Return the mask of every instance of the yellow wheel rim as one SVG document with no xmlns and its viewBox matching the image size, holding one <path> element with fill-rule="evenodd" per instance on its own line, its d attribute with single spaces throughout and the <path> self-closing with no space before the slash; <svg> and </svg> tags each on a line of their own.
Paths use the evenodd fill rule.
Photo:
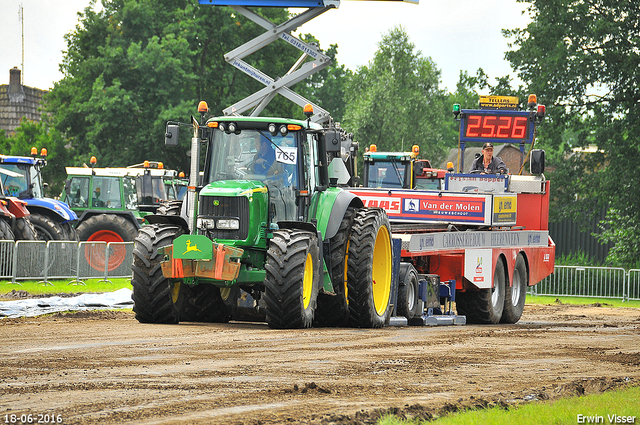
<svg viewBox="0 0 640 425">
<path fill-rule="evenodd" d="M 305 265 L 303 280 L 303 308 L 307 309 L 310 303 L 312 294 L 313 286 L 313 261 L 312 257 L 310 253 L 308 253 L 306 258 Z"/>
<path fill-rule="evenodd" d="M 220 291 L 221 298 L 226 301 L 229 297 L 231 293 L 231 288 L 221 288 Z"/>
<path fill-rule="evenodd" d="M 392 266 L 390 236 L 387 227 L 383 226 L 378 229 L 374 246 L 372 266 L 372 274 L 373 298 L 375 309 L 378 315 L 383 315 L 387 308 L 389 301 L 391 286 L 391 272 Z"/>
<path fill-rule="evenodd" d="M 178 300 L 180 292 L 180 287 L 181 283 L 179 281 L 174 283 L 171 289 L 171 292 L 172 302 L 175 304 Z"/>
</svg>

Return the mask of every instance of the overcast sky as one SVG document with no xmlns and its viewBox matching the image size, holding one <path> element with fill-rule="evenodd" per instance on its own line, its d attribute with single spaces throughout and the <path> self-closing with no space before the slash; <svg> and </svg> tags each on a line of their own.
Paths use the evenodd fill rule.
<svg viewBox="0 0 640 425">
<path fill-rule="evenodd" d="M 528 14 L 521 14 L 526 6 L 513 0 L 458 0 L 454 2 L 437 0 L 420 0 L 419 5 L 409 3 L 383 2 L 342 1 L 339 9 L 328 11 L 300 28 L 301 32 L 314 34 L 324 48 L 338 43 L 338 61 L 353 70 L 371 60 L 383 35 L 395 26 L 402 25 L 421 54 L 431 57 L 442 72 L 442 87 L 453 92 L 461 69 L 473 74 L 480 66 L 492 78 L 514 74 L 504 57 L 508 41 L 500 34 L 503 28 L 524 28 L 529 22 Z M 0 0 L 2 12 L 0 16 L 0 84 L 8 84 L 10 67 L 22 68 L 22 32 L 18 13 L 21 3 L 24 11 L 24 85 L 48 90 L 62 77 L 59 67 L 66 45 L 63 36 L 73 30 L 78 22 L 77 13 L 89 5 L 89 0 Z"/>
</svg>

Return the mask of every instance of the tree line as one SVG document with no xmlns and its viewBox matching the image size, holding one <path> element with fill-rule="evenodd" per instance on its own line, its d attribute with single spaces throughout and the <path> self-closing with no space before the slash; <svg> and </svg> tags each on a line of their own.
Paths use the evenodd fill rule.
<svg viewBox="0 0 640 425">
<path fill-rule="evenodd" d="M 450 111 L 454 102 L 471 109 L 477 105 L 479 94 L 515 95 L 525 102 L 527 93 L 537 93 L 539 101 L 547 106 L 547 118 L 539 130 L 536 146 L 547 150 L 547 177 L 553 181 L 552 220 L 568 218 L 581 222 L 604 206 L 609 209 L 599 237 L 605 242 L 616 242 L 608 258 L 611 264 L 629 266 L 636 264 L 640 245 L 639 147 L 638 138 L 640 95 L 640 27 L 635 3 L 606 0 L 517 0 L 527 4 L 531 22 L 526 28 L 502 30 L 511 43 L 505 55 L 523 84 L 515 88 L 509 75 L 491 79 L 481 68 L 473 74 L 461 70 L 456 88 L 451 92 L 441 89 L 441 72 L 433 60 L 417 50 L 402 27 L 393 28 L 382 37 L 374 57 L 365 65 L 351 71 L 336 61 L 337 44 L 321 50 L 333 59 L 332 65 L 295 86 L 294 90 L 323 107 L 364 146 L 376 143 L 380 150 L 408 150 L 414 143 L 420 146 L 422 155 L 438 165 L 449 149 L 457 147 L 458 129 Z M 171 169 L 188 170 L 187 144 L 166 148 L 163 142 L 166 120 L 189 120 L 199 100 L 206 100 L 214 114 L 263 87 L 225 62 L 222 55 L 265 31 L 227 7 L 203 7 L 191 0 L 108 0 L 98 10 L 94 1 L 80 15 L 77 27 L 65 37 L 68 46 L 60 66 L 64 76 L 46 96 L 46 118 L 38 123 L 23 121 L 12 138 L 0 137 L 0 151 L 23 156 L 33 146 L 48 148 L 50 165 L 43 171 L 54 195 L 60 192 L 66 175 L 63 167 L 87 163 L 91 155 L 98 157 L 98 166 L 124 166 L 148 160 L 161 160 Z M 301 53 L 285 42 L 275 43 L 247 57 L 246 61 L 272 76 L 283 76 Z M 299 107 L 278 95 L 261 114 L 304 119 Z M 256 12 L 274 22 L 282 22 L 291 16 L 282 8 L 254 8 Z M 310 34 L 305 34 L 304 41 L 319 42 Z M 587 146 L 598 146 L 587 154 Z"/>
</svg>

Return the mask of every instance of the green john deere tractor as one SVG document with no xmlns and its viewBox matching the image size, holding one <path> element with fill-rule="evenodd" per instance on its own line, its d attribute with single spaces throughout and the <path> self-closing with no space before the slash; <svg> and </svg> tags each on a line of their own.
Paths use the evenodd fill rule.
<svg viewBox="0 0 640 425">
<path fill-rule="evenodd" d="M 132 284 L 135 315 L 141 323 L 176 323 L 182 321 L 227 322 L 248 297 L 256 310 L 262 310 L 270 328 L 304 328 L 312 326 L 350 326 L 372 328 L 385 326 L 390 314 L 392 259 L 390 224 L 383 209 L 363 207 L 362 200 L 340 187 L 353 184 L 356 144 L 348 133 L 330 122 L 323 126 L 307 121 L 280 118 L 228 116 L 205 119 L 206 106 L 201 101 L 201 118 L 189 124 L 168 123 L 165 143 L 177 145 L 180 125 L 192 127 L 190 186 L 180 208 L 167 208 L 145 218 L 150 224 L 141 228 L 135 241 Z M 314 113 L 305 109 L 308 118 Z"/>
</svg>

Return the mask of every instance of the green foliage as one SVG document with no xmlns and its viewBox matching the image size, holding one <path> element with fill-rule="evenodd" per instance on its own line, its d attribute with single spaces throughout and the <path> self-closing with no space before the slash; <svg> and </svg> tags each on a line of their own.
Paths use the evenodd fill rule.
<svg viewBox="0 0 640 425">
<path fill-rule="evenodd" d="M 593 266 L 597 267 L 603 265 L 596 262 L 593 257 L 581 250 L 580 251 L 571 253 L 566 255 L 557 256 L 555 260 L 555 265 L 572 266 Z"/>
<path fill-rule="evenodd" d="M 68 48 L 61 65 L 64 76 L 47 97 L 48 109 L 52 115 L 55 128 L 64 134 L 75 155 L 69 165 L 81 165 L 94 155 L 98 158 L 98 166 L 126 166 L 146 159 L 163 161 L 169 168 L 188 170 L 188 145 L 184 143 L 177 147 L 165 147 L 163 142 L 166 120 L 189 121 L 201 99 L 207 101 L 212 114 L 217 115 L 225 108 L 262 88 L 261 84 L 224 61 L 223 55 L 264 32 L 263 28 L 234 12 L 231 8 L 203 5 L 188 0 L 119 0 L 103 1 L 101 9 L 95 8 L 95 0 L 80 15 L 80 24 L 66 37 Z M 285 75 L 300 55 L 300 51 L 284 41 L 278 41 L 244 58 L 246 62 L 257 67 L 273 78 Z M 334 92 L 324 84 L 323 77 L 340 80 L 347 72 L 335 62 L 312 82 L 311 94 L 326 95 L 329 106 L 340 108 L 339 84 Z M 263 115 L 289 116 L 304 118 L 300 107 L 279 96 L 264 110 Z M 255 12 L 276 23 L 289 19 L 288 11 L 282 8 L 252 8 Z M 335 57 L 335 49 L 332 45 L 328 55 Z"/>
<path fill-rule="evenodd" d="M 378 50 L 367 66 L 360 67 L 352 77 L 345 88 L 345 97 L 346 107 L 344 119 L 344 127 L 352 131 L 362 146 L 377 145 L 379 151 L 408 151 L 414 144 L 419 145 L 424 157 L 436 164 L 443 159 L 446 148 L 453 145 L 445 140 L 445 130 L 450 106 L 446 106 L 446 94 L 439 88 L 440 80 L 440 72 L 431 58 L 422 55 L 409 40 L 407 33 L 402 27 L 396 27 L 386 34 L 378 45 Z"/>
<path fill-rule="evenodd" d="M 610 227 L 602 240 L 615 242 L 616 246 L 610 258 L 616 265 L 622 265 L 638 255 L 639 227 L 628 225 L 637 221 L 637 213 L 640 209 L 640 198 L 637 194 L 640 181 L 640 118 L 638 111 L 640 92 L 637 82 L 640 78 L 640 18 L 636 3 L 601 0 L 585 2 L 580 0 L 526 0 L 533 21 L 526 29 L 508 30 L 505 35 L 512 38 L 516 49 L 506 53 L 507 58 L 540 101 L 548 106 L 546 124 L 540 129 L 539 142 L 551 151 L 548 177 L 554 181 L 554 196 L 551 219 L 569 217 L 582 222 L 606 205 L 611 207 L 606 223 Z M 594 143 L 598 149 L 595 153 L 576 154 L 572 149 L 587 146 Z"/>
</svg>

